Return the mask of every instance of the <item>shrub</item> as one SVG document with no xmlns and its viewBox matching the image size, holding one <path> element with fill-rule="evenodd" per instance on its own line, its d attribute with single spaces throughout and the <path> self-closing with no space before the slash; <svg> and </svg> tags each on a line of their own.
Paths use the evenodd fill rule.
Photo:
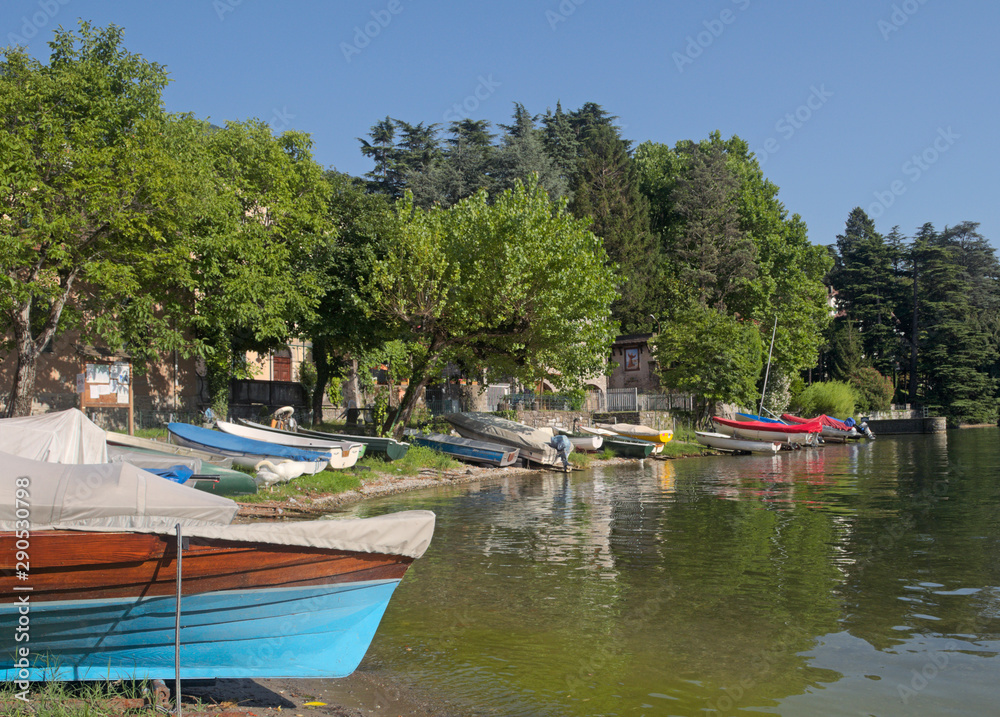
<svg viewBox="0 0 1000 717">
<path fill-rule="evenodd" d="M 793 404 L 793 411 L 804 417 L 810 417 L 825 414 L 843 419 L 854 415 L 857 399 L 853 388 L 846 383 L 837 381 L 815 383 L 807 387 L 798 395 Z"/>
<path fill-rule="evenodd" d="M 871 367 L 863 367 L 856 370 L 850 379 L 850 384 L 854 388 L 858 401 L 858 409 L 863 412 L 868 412 L 889 409 L 894 392 L 892 380 Z"/>
</svg>

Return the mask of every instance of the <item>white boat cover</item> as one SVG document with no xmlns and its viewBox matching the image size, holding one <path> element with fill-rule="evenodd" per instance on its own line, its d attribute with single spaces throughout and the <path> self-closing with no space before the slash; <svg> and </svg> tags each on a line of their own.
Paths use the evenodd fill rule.
<svg viewBox="0 0 1000 717">
<path fill-rule="evenodd" d="M 605 424 L 597 423 L 597 427 L 602 428 L 618 435 L 624 435 L 630 437 L 643 437 L 650 440 L 660 440 L 661 435 L 673 433 L 666 429 L 658 429 L 639 424 L 629 424 L 625 423 L 609 424 Z"/>
<path fill-rule="evenodd" d="M 107 463 L 107 456 L 105 432 L 78 409 L 70 409 L 34 416 L 0 419 L 0 452 L 52 463 Z"/>
<path fill-rule="evenodd" d="M 128 464 L 103 464 L 63 465 L 31 460 L 12 455 L 0 454 L 5 469 L 0 477 L 0 532 L 25 528 L 16 522 L 28 519 L 30 531 L 59 529 L 105 532 L 131 532 L 173 534 L 178 523 L 184 536 L 235 541 L 304 546 L 328 549 L 420 557 L 429 545 L 434 529 L 434 513 L 429 511 L 405 511 L 372 518 L 230 525 L 239 507 L 232 500 L 185 487 Z"/>
<path fill-rule="evenodd" d="M 492 415 L 480 413 L 453 413 L 445 416 L 446 420 L 453 425 L 460 434 L 476 439 L 506 444 L 518 448 L 522 456 L 527 456 L 533 461 L 549 465 L 555 464 L 557 453 L 548 443 L 551 438 L 551 433 Z"/>
</svg>

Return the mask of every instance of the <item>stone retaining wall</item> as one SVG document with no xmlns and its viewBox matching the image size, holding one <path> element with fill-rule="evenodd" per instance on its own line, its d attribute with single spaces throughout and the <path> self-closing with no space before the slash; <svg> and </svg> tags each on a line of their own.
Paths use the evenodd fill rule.
<svg viewBox="0 0 1000 717">
<path fill-rule="evenodd" d="M 869 427 L 877 438 L 880 435 L 937 433 L 947 431 L 946 418 L 940 417 L 930 417 L 928 418 L 917 418 L 886 420 L 868 420 Z"/>
</svg>

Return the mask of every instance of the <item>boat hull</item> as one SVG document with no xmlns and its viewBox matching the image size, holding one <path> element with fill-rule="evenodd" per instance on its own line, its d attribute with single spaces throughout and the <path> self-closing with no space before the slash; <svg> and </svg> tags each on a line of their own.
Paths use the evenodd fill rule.
<svg viewBox="0 0 1000 717">
<path fill-rule="evenodd" d="M 305 547 L 193 538 L 183 553 L 180 662 L 182 679 L 261 677 L 341 677 L 352 673 L 365 653 L 394 590 L 413 558 Z M 0 571 L 0 680 L 166 679 L 174 676 L 174 643 L 176 552 L 173 536 L 79 531 L 40 531 L 31 533 L 31 580 L 17 584 L 13 569 Z M 14 568 L 13 533 L 0 533 L 0 567 Z M 29 605 L 30 642 L 16 642 L 17 626 L 24 623 L 23 605 Z M 18 647 L 29 647 L 28 667 L 17 663 L 14 656 Z"/>
<path fill-rule="evenodd" d="M 441 434 L 411 434 L 409 439 L 413 445 L 423 446 L 453 456 L 462 461 L 492 465 L 498 467 L 505 467 L 513 464 L 518 458 L 519 450 L 511 447 L 463 438 L 457 438 Z"/>
<path fill-rule="evenodd" d="M 777 453 L 780 449 L 781 443 L 760 441 L 746 440 L 719 433 L 695 431 L 696 440 L 704 445 L 726 451 L 771 454 Z"/>
<path fill-rule="evenodd" d="M 303 473 L 314 474 L 324 470 L 329 464 L 329 454 L 286 447 L 273 444 L 273 448 L 267 446 L 266 442 L 243 439 L 216 431 L 207 430 L 194 436 L 180 434 L 170 428 L 173 424 L 169 425 L 171 441 L 176 444 L 231 457 L 234 464 L 247 468 L 253 468 L 262 461 L 266 460 L 278 463 L 287 460 L 292 460 L 303 463 Z M 240 441 L 245 441 L 249 448 L 229 448 L 220 443 L 209 443 L 204 441 L 217 439 L 205 435 L 213 433 Z"/>
<path fill-rule="evenodd" d="M 749 440 L 769 442 L 777 442 L 793 444 L 810 445 L 816 443 L 816 438 L 819 434 L 821 427 L 817 424 L 809 426 L 816 430 L 807 430 L 798 426 L 782 426 L 763 423 L 735 421 L 713 417 L 713 424 L 716 428 L 716 432 L 721 434 Z"/>
<path fill-rule="evenodd" d="M 620 437 L 609 437 L 605 436 L 603 442 L 603 446 L 610 449 L 617 455 L 622 457 L 637 458 L 645 458 L 650 456 L 653 452 L 655 448 L 655 444 L 647 441 L 641 441 Z"/>
<path fill-rule="evenodd" d="M 360 442 L 366 445 L 366 455 L 377 455 L 389 461 L 403 459 L 410 444 L 386 437 L 361 436 L 346 434 L 337 434 L 305 429 L 300 426 L 296 431 L 301 434 L 321 438 L 328 438 L 336 440 Z"/>
<path fill-rule="evenodd" d="M 354 466 L 364 453 L 365 446 L 361 443 L 311 437 L 269 427 L 244 420 L 239 423 L 217 421 L 216 426 L 221 432 L 243 438 L 295 448 L 322 452 L 329 455 L 329 468 L 337 470 L 346 469 Z"/>
<path fill-rule="evenodd" d="M 596 452 L 601 448 L 604 442 L 604 438 L 599 435 L 592 435 L 588 436 L 568 436 L 575 450 L 586 452 Z"/>
</svg>

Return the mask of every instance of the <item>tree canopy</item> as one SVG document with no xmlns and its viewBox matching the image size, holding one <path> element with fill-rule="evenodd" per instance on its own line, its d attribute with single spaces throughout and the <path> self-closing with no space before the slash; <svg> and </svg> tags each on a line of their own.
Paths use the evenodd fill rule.
<svg viewBox="0 0 1000 717">
<path fill-rule="evenodd" d="M 615 296 L 613 279 L 601 241 L 587 230 L 586 223 L 567 213 L 564 203 L 553 203 L 536 182 L 530 181 L 489 200 L 482 191 L 448 209 L 421 210 L 408 200 L 396 206 L 399 227 L 387 252 L 376 260 L 371 280 L 363 287 L 373 314 L 393 324 L 398 336 L 411 345 L 412 375 L 397 418 L 405 423 L 426 383 L 448 362 L 530 382 L 544 377 L 558 384 L 574 384 L 605 370 L 617 327 L 609 311 Z"/>
</svg>

